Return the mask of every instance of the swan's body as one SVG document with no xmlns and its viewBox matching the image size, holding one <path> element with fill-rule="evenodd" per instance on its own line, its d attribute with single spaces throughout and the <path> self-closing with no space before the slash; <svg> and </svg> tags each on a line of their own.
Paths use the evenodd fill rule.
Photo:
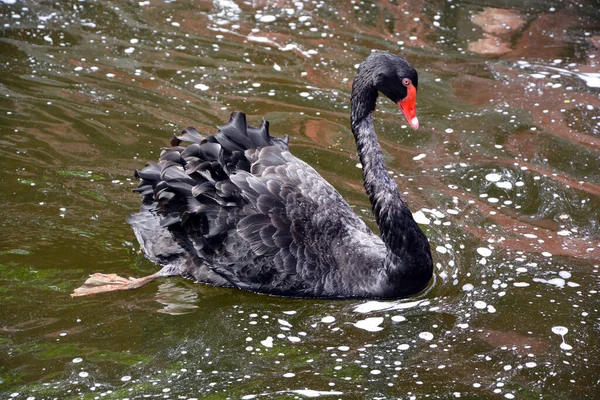
<svg viewBox="0 0 600 400">
<path fill-rule="evenodd" d="M 163 151 L 159 164 L 151 163 L 136 174 L 142 179 L 137 191 L 144 196 L 142 209 L 128 218 L 146 256 L 163 267 L 159 272 L 146 278 L 126 280 L 115 275 L 94 274 L 74 295 L 85 295 L 137 287 L 156 277 L 178 275 L 219 286 L 232 287 L 278 295 L 305 297 L 401 297 L 417 293 L 430 282 L 433 269 L 429 245 L 385 168 L 381 151 L 374 132 L 371 114 L 374 110 L 378 90 L 397 102 L 414 128 L 419 127 L 414 108 L 418 83 L 416 71 L 402 58 L 381 51 L 371 55 L 361 66 L 353 85 L 351 123 L 363 169 L 366 190 L 370 198 L 382 238 L 375 235 L 353 211 L 337 191 L 310 166 L 289 153 L 287 141 L 269 136 L 267 121 L 258 128 L 248 127 L 244 113 L 233 113 L 228 124 L 220 127 L 217 134 L 203 138 L 194 128 L 188 128 L 171 142 L 172 147 Z M 186 147 L 180 147 L 182 141 L 191 143 Z"/>
</svg>

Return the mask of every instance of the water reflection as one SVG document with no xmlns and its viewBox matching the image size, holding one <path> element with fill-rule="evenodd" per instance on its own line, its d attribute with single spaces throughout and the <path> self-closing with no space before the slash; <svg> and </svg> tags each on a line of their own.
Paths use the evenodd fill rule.
<svg viewBox="0 0 600 400">
<path fill-rule="evenodd" d="M 483 1 L 467 4 L 450 1 L 387 2 L 185 2 L 179 1 L 95 2 L 81 1 L 39 2 L 3 0 L 0 5 L 0 201 L 2 205 L 0 274 L 3 309 L 0 313 L 0 392 L 7 398 L 142 397 L 220 398 L 337 397 L 348 398 L 546 397 L 587 398 L 598 384 L 592 361 L 599 356 L 597 321 L 600 188 L 598 71 L 599 13 L 595 2 L 504 2 L 502 6 Z M 332 302 L 276 298 L 198 285 L 177 278 L 135 291 L 73 302 L 67 295 L 91 272 L 104 271 L 141 277 L 157 268 L 139 255 L 125 217 L 139 207 L 131 171 L 156 158 L 171 136 L 189 124 L 208 134 L 236 108 L 247 112 L 252 124 L 268 118 L 275 135 L 290 134 L 293 152 L 319 170 L 373 227 L 348 122 L 350 85 L 356 66 L 374 47 L 403 53 L 420 70 L 419 105 L 420 130 L 412 133 L 400 120 L 394 105 L 381 101 L 376 121 L 390 171 L 431 240 L 436 266 L 436 281 L 428 291 L 413 299 L 391 302 L 367 301 Z"/>
</svg>

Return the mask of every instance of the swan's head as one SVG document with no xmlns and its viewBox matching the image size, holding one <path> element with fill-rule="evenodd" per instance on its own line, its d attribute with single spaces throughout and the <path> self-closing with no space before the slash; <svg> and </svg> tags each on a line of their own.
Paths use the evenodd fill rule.
<svg viewBox="0 0 600 400">
<path fill-rule="evenodd" d="M 416 99 L 418 84 L 418 73 L 411 64 L 402 57 L 385 52 L 375 52 L 370 55 L 364 63 L 369 67 L 366 69 L 372 73 L 373 85 L 378 91 L 396 103 L 406 118 L 410 126 L 414 129 L 418 129 L 419 123 L 416 113 Z"/>
</svg>

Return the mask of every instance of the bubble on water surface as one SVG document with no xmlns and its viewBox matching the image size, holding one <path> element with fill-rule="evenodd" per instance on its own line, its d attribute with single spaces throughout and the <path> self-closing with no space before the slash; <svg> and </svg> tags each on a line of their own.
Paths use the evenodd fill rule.
<svg viewBox="0 0 600 400">
<path fill-rule="evenodd" d="M 420 160 L 426 157 L 426 154 L 422 153 L 418 155 L 413 157 L 413 160 Z"/>
<path fill-rule="evenodd" d="M 80 363 L 84 360 L 82 358 L 78 357 L 76 358 L 75 358 L 71 361 L 74 363 Z"/>
<path fill-rule="evenodd" d="M 333 323 L 336 319 L 335 317 L 331 316 L 326 316 L 321 319 L 321 322 L 326 323 Z"/>
<path fill-rule="evenodd" d="M 199 83 L 201 84 L 197 84 L 193 86 L 195 87 L 193 88 L 198 89 L 202 91 L 205 91 L 209 89 L 209 86 Z"/>
<path fill-rule="evenodd" d="M 422 332 L 418 334 L 419 338 L 424 339 L 422 340 L 431 341 L 432 340 L 434 336 L 432 333 L 428 332 L 424 331 L 426 332 Z"/>
<path fill-rule="evenodd" d="M 88 374 L 90 373 L 83 371 L 78 373 L 79 377 L 86 378 L 90 375 Z"/>
</svg>

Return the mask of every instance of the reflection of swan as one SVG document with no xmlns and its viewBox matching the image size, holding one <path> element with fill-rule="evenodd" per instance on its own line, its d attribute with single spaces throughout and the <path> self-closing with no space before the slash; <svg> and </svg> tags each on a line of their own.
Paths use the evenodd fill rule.
<svg viewBox="0 0 600 400">
<path fill-rule="evenodd" d="M 401 57 L 384 52 L 375 52 L 361 64 L 353 83 L 351 101 L 351 124 L 363 170 L 364 182 L 382 237 L 376 236 L 352 210 L 337 191 L 312 168 L 289 152 L 287 141 L 269 135 L 267 122 L 256 128 L 247 125 L 245 114 L 235 112 L 217 134 L 204 138 L 194 128 L 188 128 L 171 142 L 172 147 L 163 151 L 159 164 L 151 163 L 136 174 L 142 179 L 137 191 L 144 196 L 142 210 L 128 218 L 147 257 L 165 267 L 155 274 L 139 279 L 127 279 L 112 275 L 95 274 L 72 295 L 77 296 L 138 287 L 157 277 L 179 275 L 211 284 L 279 295 L 310 297 L 401 297 L 417 293 L 427 285 L 432 276 L 433 266 L 428 242 L 399 193 L 396 184 L 387 172 L 373 126 L 372 117 L 379 91 L 396 103 L 414 129 L 419 128 L 416 113 L 417 71 Z M 182 141 L 192 143 L 185 147 L 180 146 Z"/>
</svg>

